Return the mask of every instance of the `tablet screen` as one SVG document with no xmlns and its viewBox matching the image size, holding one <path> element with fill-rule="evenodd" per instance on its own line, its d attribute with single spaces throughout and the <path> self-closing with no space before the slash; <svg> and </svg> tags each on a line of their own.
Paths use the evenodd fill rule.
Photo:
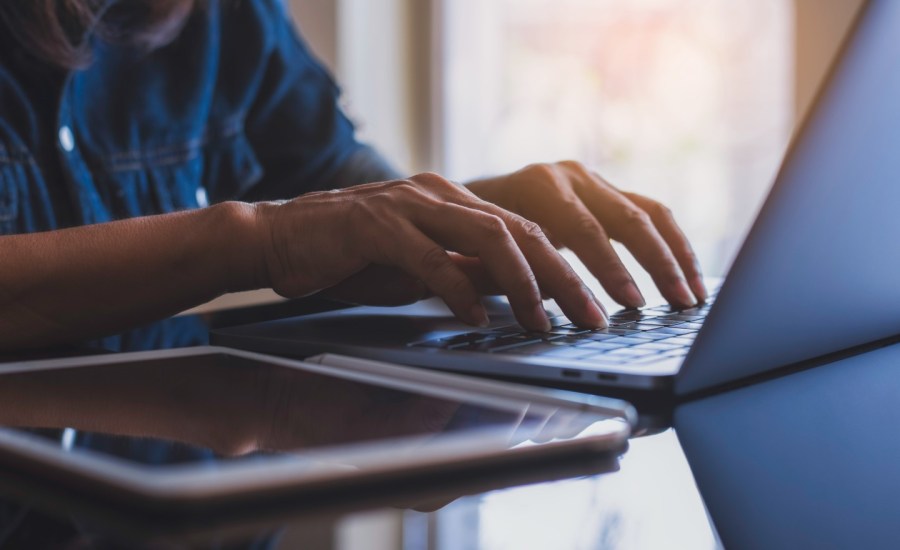
<svg viewBox="0 0 900 550">
<path fill-rule="evenodd" d="M 562 411 L 532 404 L 443 395 L 435 388 L 402 389 L 227 354 L 210 354 L 12 373 L 0 375 L 0 426 L 38 436 L 73 453 L 86 449 L 142 465 L 156 466 L 197 463 L 211 464 L 259 459 L 274 454 L 302 454 L 330 447 L 352 446 L 383 441 L 410 450 L 468 431 L 490 432 L 504 439 L 510 446 L 527 445 L 591 432 L 592 426 L 606 419 L 574 411 Z"/>
</svg>

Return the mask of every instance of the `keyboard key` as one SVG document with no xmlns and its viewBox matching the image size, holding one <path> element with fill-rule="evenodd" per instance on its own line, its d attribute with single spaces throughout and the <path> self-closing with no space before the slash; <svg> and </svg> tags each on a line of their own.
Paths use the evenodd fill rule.
<svg viewBox="0 0 900 550">
<path fill-rule="evenodd" d="M 634 348 L 623 348 L 611 351 L 606 355 L 613 356 L 638 357 L 643 357 L 660 354 L 658 350 L 654 350 Z M 666 352 L 670 354 L 674 352 Z"/>
<path fill-rule="evenodd" d="M 672 320 L 686 322 L 702 321 L 705 319 L 705 315 L 688 315 L 678 313 L 680 314 L 674 314 L 668 315 L 661 317 L 661 319 Z"/>
<path fill-rule="evenodd" d="M 665 339 L 672 337 L 671 334 L 660 333 L 652 331 L 648 331 L 644 332 L 639 332 L 628 336 L 628 338 L 636 338 L 649 341 L 653 341 Z"/>
<path fill-rule="evenodd" d="M 548 334 L 565 335 L 571 335 L 582 334 L 590 331 L 587 329 L 579 328 L 572 325 L 571 327 L 567 325 L 567 326 L 556 327 L 552 327 Z"/>
<path fill-rule="evenodd" d="M 669 319 L 662 317 L 652 318 L 645 319 L 641 321 L 641 325 L 656 326 L 668 326 L 679 325 L 685 322 L 684 321 Z"/>
<path fill-rule="evenodd" d="M 621 346 L 630 346 L 644 343 L 647 341 L 642 339 L 629 337 L 618 337 L 606 341 L 607 343 L 614 344 Z"/>
<path fill-rule="evenodd" d="M 634 311 L 628 311 L 617 314 L 611 315 L 609 318 L 610 323 L 617 325 L 630 322 L 636 322 L 643 319 L 648 316 L 642 312 Z"/>
<path fill-rule="evenodd" d="M 614 314 L 609 317 L 610 321 L 613 322 L 619 323 L 631 321 L 632 322 L 639 322 L 644 320 L 658 317 L 664 313 L 657 311 L 642 310 L 640 311 L 630 311 Z"/>
<path fill-rule="evenodd" d="M 613 343 L 605 342 L 601 342 L 591 341 L 579 347 L 580 349 L 596 351 L 608 351 L 616 349 L 621 349 L 623 345 Z"/>
<path fill-rule="evenodd" d="M 649 342 L 639 345 L 639 349 L 649 349 L 661 351 L 669 351 L 677 349 L 681 349 L 685 347 L 684 345 L 675 343 L 670 344 L 665 341 L 656 341 L 652 342 Z"/>
<path fill-rule="evenodd" d="M 518 333 L 523 333 L 522 327 L 518 325 L 509 325 L 506 326 L 494 328 L 489 331 L 492 333 L 507 334 Z"/>
<path fill-rule="evenodd" d="M 609 334 L 619 336 L 626 336 L 640 331 L 631 330 L 629 329 L 611 328 L 607 328 L 605 329 L 599 329 L 595 331 L 592 331 L 592 334 Z"/>
<path fill-rule="evenodd" d="M 618 335 L 605 333 L 593 332 L 580 336 L 580 338 L 592 341 L 604 341 L 620 337 Z"/>
<path fill-rule="evenodd" d="M 690 347 L 693 343 L 693 338 L 690 338 L 682 336 L 678 336 L 659 341 L 665 343 L 677 344 L 683 347 Z"/>
<path fill-rule="evenodd" d="M 696 332 L 688 329 L 683 329 L 676 327 L 661 327 L 657 329 L 656 328 L 656 332 L 664 334 L 669 334 L 679 336 L 690 334 Z"/>
<path fill-rule="evenodd" d="M 521 332 L 519 336 L 528 338 L 532 338 L 547 342 L 557 340 L 563 338 L 564 336 L 560 334 L 556 334 L 541 332 Z"/>
<path fill-rule="evenodd" d="M 683 328 L 695 330 L 699 330 L 703 327 L 702 323 L 690 322 L 686 322 L 688 323 L 683 323 L 682 325 L 678 325 L 678 328 Z"/>
<path fill-rule="evenodd" d="M 669 326 L 665 325 L 654 324 L 651 319 L 651 322 L 643 322 L 635 323 L 625 328 L 627 328 L 635 330 L 648 331 L 657 329 L 661 326 Z"/>
</svg>

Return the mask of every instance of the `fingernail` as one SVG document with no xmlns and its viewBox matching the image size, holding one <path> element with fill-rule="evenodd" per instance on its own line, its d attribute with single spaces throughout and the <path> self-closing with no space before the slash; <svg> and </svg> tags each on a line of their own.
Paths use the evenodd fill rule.
<svg viewBox="0 0 900 550">
<path fill-rule="evenodd" d="M 470 310 L 470 319 L 473 325 L 483 328 L 487 327 L 490 322 L 486 311 L 482 305 L 478 304 L 473 306 Z"/>
<path fill-rule="evenodd" d="M 624 293 L 629 304 L 634 307 L 643 307 L 646 305 L 646 301 L 642 294 L 635 284 L 633 282 L 627 284 L 624 289 Z"/>
<path fill-rule="evenodd" d="M 548 332 L 551 328 L 551 324 L 546 312 L 543 308 L 543 306 L 539 304 L 535 308 L 532 316 L 535 322 L 535 327 L 539 330 L 543 332 Z"/>
</svg>

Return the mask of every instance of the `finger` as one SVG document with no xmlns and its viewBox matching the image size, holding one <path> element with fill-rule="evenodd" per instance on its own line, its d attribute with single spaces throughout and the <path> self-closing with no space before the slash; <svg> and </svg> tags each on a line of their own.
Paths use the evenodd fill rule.
<svg viewBox="0 0 900 550">
<path fill-rule="evenodd" d="M 371 260 L 377 263 L 387 263 L 396 265 L 423 282 L 427 288 L 442 299 L 456 316 L 463 321 L 476 326 L 485 326 L 489 323 L 487 314 L 472 283 L 450 258 L 446 250 L 425 235 L 407 220 L 400 219 L 393 222 L 394 232 L 378 232 Z"/>
<path fill-rule="evenodd" d="M 646 302 L 630 274 L 611 244 L 605 230 L 593 214 L 577 198 L 573 201 L 559 201 L 556 205 L 551 201 L 542 213 L 536 213 L 538 223 L 552 227 L 564 245 L 574 252 L 614 300 L 623 306 L 635 308 L 643 307 Z"/>
<path fill-rule="evenodd" d="M 351 304 L 381 306 L 395 306 L 413 303 L 427 297 L 428 290 L 422 281 L 396 267 L 373 264 L 332 287 L 323 291 L 322 294 L 330 298 Z"/>
<path fill-rule="evenodd" d="M 433 174 L 421 174 L 412 179 L 424 186 L 430 193 L 446 202 L 460 205 L 498 217 L 504 222 L 524 256 L 541 289 L 554 298 L 567 316 L 575 323 L 589 328 L 606 327 L 607 321 L 603 308 L 567 262 L 559 254 L 548 240 L 539 226 L 497 206 L 482 200 L 466 189 L 451 183 Z"/>
<path fill-rule="evenodd" d="M 450 253 L 451 259 L 466 275 L 471 281 L 479 294 L 485 296 L 494 296 L 503 294 L 502 288 L 492 277 L 479 258 L 469 257 L 454 253 Z"/>
<path fill-rule="evenodd" d="M 504 294 L 501 288 L 494 280 L 478 258 L 473 258 L 454 253 L 450 253 L 450 257 L 472 282 L 479 294 L 485 296 L 495 296 Z M 541 296 L 544 301 L 552 298 L 541 288 Z"/>
<path fill-rule="evenodd" d="M 545 331 L 550 329 L 550 323 L 543 306 L 537 282 L 530 266 L 501 218 L 484 212 L 456 204 L 436 201 L 419 210 L 410 218 L 423 232 L 449 248 L 466 256 L 477 257 L 508 298 L 515 316 L 524 327 L 533 330 Z"/>
<path fill-rule="evenodd" d="M 591 181 L 579 188 L 579 195 L 587 207 L 601 223 L 611 237 L 623 243 L 651 276 L 662 294 L 668 302 L 678 307 L 689 307 L 696 304 L 696 299 L 690 291 L 681 268 L 668 245 L 654 226 L 648 214 L 599 177 L 592 177 Z"/>
<path fill-rule="evenodd" d="M 708 293 L 703 280 L 702 271 L 698 260 L 689 241 L 676 222 L 672 213 L 666 206 L 649 198 L 633 193 L 625 193 L 625 196 L 650 215 L 652 221 L 674 254 L 686 277 L 695 296 L 702 301 L 706 300 Z"/>
<path fill-rule="evenodd" d="M 489 203 L 480 201 L 474 206 L 503 219 L 532 269 L 542 291 L 554 299 L 569 319 L 579 325 L 591 328 L 604 327 L 608 325 L 607 317 L 603 307 L 577 274 L 546 238 L 539 225 Z"/>
</svg>

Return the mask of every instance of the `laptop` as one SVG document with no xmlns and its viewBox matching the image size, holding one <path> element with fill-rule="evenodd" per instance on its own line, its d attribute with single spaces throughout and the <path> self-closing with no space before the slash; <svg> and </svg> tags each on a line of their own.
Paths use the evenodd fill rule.
<svg viewBox="0 0 900 550">
<path fill-rule="evenodd" d="M 900 3 L 882 0 L 864 6 L 809 115 L 796 134 L 774 184 L 722 286 L 705 305 L 677 311 L 663 305 L 614 313 L 607 329 L 586 331 L 555 315 L 551 332 L 542 334 L 523 332 L 504 303 L 491 303 L 492 325 L 477 331 L 454 320 L 445 307 L 433 301 L 397 308 L 362 307 L 213 331 L 211 338 L 215 344 L 269 353 L 303 357 L 324 351 L 450 371 L 555 384 L 669 391 L 682 395 L 701 391 L 896 337 L 900 332 L 900 142 L 900 39 Z"/>
</svg>

